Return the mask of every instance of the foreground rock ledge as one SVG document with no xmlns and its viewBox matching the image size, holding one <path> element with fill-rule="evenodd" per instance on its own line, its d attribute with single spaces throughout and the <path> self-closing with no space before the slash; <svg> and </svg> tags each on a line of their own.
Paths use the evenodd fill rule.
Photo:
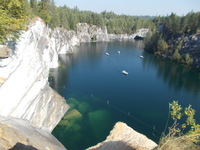
<svg viewBox="0 0 200 150">
<path fill-rule="evenodd" d="M 114 128 L 110 133 L 106 140 L 101 143 L 100 143 L 95 146 L 89 148 L 86 150 L 151 150 L 158 146 L 157 145 L 156 143 L 149 139 L 145 136 L 135 131 L 124 123 L 120 122 L 119 122 L 115 124 Z"/>
<path fill-rule="evenodd" d="M 8 117 L 7 118 L 0 116 L 0 150 L 66 150 L 66 149 L 52 134 L 48 132 L 34 127 L 26 120 L 16 118 Z"/>
</svg>

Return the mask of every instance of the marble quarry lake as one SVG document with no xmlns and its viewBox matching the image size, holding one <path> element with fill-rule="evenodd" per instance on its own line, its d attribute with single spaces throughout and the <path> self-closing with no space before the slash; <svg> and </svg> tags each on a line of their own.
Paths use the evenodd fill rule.
<svg viewBox="0 0 200 150">
<path fill-rule="evenodd" d="M 169 103 L 176 99 L 184 108 L 190 104 L 196 111 L 196 120 L 200 124 L 200 73 L 189 67 L 148 53 L 143 50 L 143 41 L 115 41 L 111 42 L 101 42 L 81 44 L 74 53 L 59 56 L 60 67 L 55 69 L 51 69 L 49 80 L 51 87 L 64 97 L 71 108 L 53 131 L 53 135 L 69 150 L 82 150 L 94 145 L 102 141 L 106 138 L 116 122 L 122 121 L 135 130 L 145 135 L 157 143 L 161 134 L 164 130 L 167 122 L 169 111 Z M 124 70 L 129 74 L 126 75 L 121 72 Z M 168 122 L 170 126 L 171 121 Z"/>
</svg>

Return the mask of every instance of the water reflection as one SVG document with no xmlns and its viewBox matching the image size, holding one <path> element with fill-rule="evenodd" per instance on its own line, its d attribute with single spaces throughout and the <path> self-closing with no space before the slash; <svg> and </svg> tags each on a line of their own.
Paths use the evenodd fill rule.
<svg viewBox="0 0 200 150">
<path fill-rule="evenodd" d="M 63 55 L 59 55 L 59 62 L 60 66 L 58 68 L 52 69 L 50 71 L 49 80 L 51 87 L 53 87 L 56 91 L 60 91 L 64 88 L 68 88 L 64 86 L 67 85 L 68 79 L 68 69 L 69 67 L 73 68 L 80 60 L 83 64 L 85 60 L 86 61 L 90 61 L 90 63 L 93 63 L 102 57 L 102 53 L 104 53 L 107 49 L 107 42 L 103 43 L 102 42 L 99 42 L 95 43 L 87 43 L 81 44 L 79 48 L 78 47 L 74 53 L 65 54 Z M 82 57 L 79 57 L 80 56 Z"/>
<path fill-rule="evenodd" d="M 102 52 L 103 54 L 107 49 L 107 47 L 108 43 L 106 42 L 97 42 L 95 43 L 82 43 L 80 46 L 78 51 L 76 51 L 76 53 L 74 55 L 75 59 L 76 58 L 80 56 L 81 56 L 82 59 L 88 59 L 88 55 L 89 56 L 91 60 L 95 60 L 101 57 L 102 56 Z"/>
<path fill-rule="evenodd" d="M 178 63 L 163 59 L 158 56 L 154 56 L 146 52 L 144 52 L 145 59 L 143 61 L 143 68 L 147 70 L 152 68 L 153 67 L 151 66 L 156 67 L 157 77 L 162 79 L 168 85 L 170 89 L 174 89 L 176 91 L 185 90 L 190 92 L 194 94 L 195 95 L 199 95 L 200 93 L 200 74 L 198 73 L 190 67 L 185 65 L 179 64 Z"/>
<path fill-rule="evenodd" d="M 163 131 L 166 123 L 168 112 L 168 104 L 174 97 L 181 101 L 186 105 L 190 104 L 199 110 L 199 98 L 200 82 L 199 74 L 188 67 L 169 61 L 165 60 L 150 54 L 143 51 L 143 41 L 134 42 L 130 41 L 114 41 L 106 43 L 91 43 L 81 44 L 77 52 L 72 54 L 60 55 L 60 67 L 51 71 L 50 80 L 51 86 L 59 92 L 67 101 L 71 108 L 53 132 L 54 135 L 69 149 L 83 149 L 93 145 L 104 140 L 113 126 L 118 121 L 126 122 L 129 126 L 155 140 L 159 137 L 158 133 L 149 127 L 155 126 L 159 133 Z M 129 75 L 125 76 L 120 73 L 123 68 L 129 71 Z M 111 54 L 108 56 L 104 55 L 107 51 Z M 140 55 L 144 55 L 144 59 L 139 58 Z M 195 101 L 191 101 L 194 96 Z M 121 52 L 119 55 L 117 51 Z M 197 115 L 200 113 L 197 111 Z"/>
</svg>

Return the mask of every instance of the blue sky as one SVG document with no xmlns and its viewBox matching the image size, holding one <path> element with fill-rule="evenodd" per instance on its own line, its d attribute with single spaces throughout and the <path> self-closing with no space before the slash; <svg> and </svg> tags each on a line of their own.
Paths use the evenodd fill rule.
<svg viewBox="0 0 200 150">
<path fill-rule="evenodd" d="M 63 6 L 65 5 L 71 8 L 73 8 L 77 5 L 80 10 L 88 10 L 99 13 L 105 10 L 108 11 L 112 11 L 116 13 L 116 14 L 137 15 L 148 15 L 152 16 L 163 15 L 170 15 L 172 11 L 173 12 L 180 16 L 184 15 L 193 10 L 195 12 L 200 11 L 200 0 L 54 0 L 57 6 Z"/>
</svg>

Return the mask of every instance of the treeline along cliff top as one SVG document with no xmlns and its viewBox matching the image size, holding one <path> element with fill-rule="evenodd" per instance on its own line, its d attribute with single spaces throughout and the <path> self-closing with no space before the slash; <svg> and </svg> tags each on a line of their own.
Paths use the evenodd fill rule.
<svg viewBox="0 0 200 150">
<path fill-rule="evenodd" d="M 103 26 L 107 26 L 108 33 L 121 34 L 130 34 L 135 33 L 138 29 L 143 28 L 148 28 L 150 32 L 149 33 L 145 41 L 145 49 L 150 52 L 157 54 L 170 59 L 191 65 L 200 66 L 200 39 L 199 35 L 200 31 L 200 12 L 190 12 L 185 16 L 178 16 L 173 13 L 168 16 L 159 16 L 155 17 L 145 16 L 140 16 L 116 15 L 115 13 L 111 12 L 104 11 L 100 14 L 89 11 L 82 11 L 77 8 L 71 9 L 66 6 L 57 7 L 54 0 L 43 0 L 39 1 L 35 0 L 0 0 L 0 43 L 5 42 L 7 38 L 12 39 L 16 39 L 18 36 L 18 31 L 26 29 L 26 24 L 33 18 L 37 16 L 41 17 L 47 25 L 53 29 L 57 27 L 61 27 L 68 30 L 76 30 L 76 23 L 86 23 L 92 25 Z"/>
</svg>

